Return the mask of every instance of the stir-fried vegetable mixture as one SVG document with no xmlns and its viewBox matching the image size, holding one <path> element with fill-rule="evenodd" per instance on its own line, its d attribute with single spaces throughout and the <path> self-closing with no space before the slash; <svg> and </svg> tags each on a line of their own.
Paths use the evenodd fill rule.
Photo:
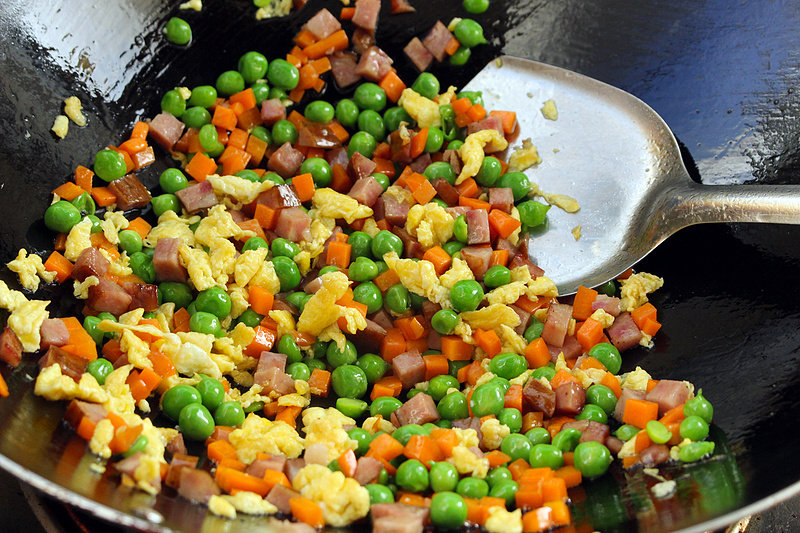
<svg viewBox="0 0 800 533">
<path fill-rule="evenodd" d="M 78 166 L 73 180 L 58 187 L 43 220 L 55 234 L 55 250 L 45 261 L 22 250 L 8 266 L 30 292 L 44 283 L 72 283 L 75 298 L 84 300 L 83 317 L 49 317 L 47 301 L 32 300 L 0 282 L 0 305 L 11 313 L 1 339 L 0 359 L 15 367 L 24 353 L 41 357 L 34 392 L 47 399 L 67 402 L 65 420 L 94 454 L 105 459 L 128 481 L 149 494 L 172 490 L 222 516 L 278 513 L 303 527 L 344 526 L 370 517 L 375 531 L 421 531 L 426 524 L 447 529 L 473 522 L 492 532 L 539 531 L 571 523 L 567 490 L 604 473 L 617 457 L 625 468 L 699 460 L 714 450 L 708 436 L 713 406 L 688 382 L 652 379 L 642 368 L 620 375 L 622 351 L 650 343 L 661 326 L 648 296 L 664 282 L 647 273 L 632 273 L 596 289 L 581 287 L 576 296 L 559 300 L 555 284 L 528 258 L 528 231 L 544 224 L 549 206 L 538 201 L 526 174 L 507 165 L 506 149 L 518 136 L 515 110 L 485 110 L 479 92 L 460 92 L 425 72 L 407 86 L 374 40 L 359 49 L 335 15 L 324 9 L 310 17 L 284 59 L 249 51 L 211 84 L 166 91 L 158 116 L 135 124 L 128 140 L 98 152 L 91 167 Z M 360 0 L 342 11 L 362 37 L 376 28 L 378 0 Z M 180 165 L 163 171 L 152 193 L 136 177 L 158 154 L 167 153 Z M 482 32 L 464 19 L 456 24 L 450 53 L 483 43 Z M 332 102 L 308 97 L 323 89 L 329 69 L 339 86 L 356 85 L 351 97 Z M 174 18 L 166 29 L 171 40 L 186 43 L 191 37 Z M 488 3 L 464 1 L 467 10 L 478 12 Z M 133 216 L 131 210 L 149 207 L 153 215 Z"/>
</svg>

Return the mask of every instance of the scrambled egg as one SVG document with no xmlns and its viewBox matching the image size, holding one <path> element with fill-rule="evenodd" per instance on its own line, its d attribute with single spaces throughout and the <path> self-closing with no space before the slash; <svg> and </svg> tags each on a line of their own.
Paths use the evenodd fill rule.
<svg viewBox="0 0 800 533">
<path fill-rule="evenodd" d="M 198 12 L 202 10 L 202 0 L 189 0 L 178 5 L 181 10 L 187 9 L 191 9 Z"/>
<path fill-rule="evenodd" d="M 624 374 L 621 376 L 621 388 L 630 388 L 637 391 L 646 392 L 648 382 L 651 378 L 648 372 L 638 366 L 637 366 L 635 370 Z"/>
<path fill-rule="evenodd" d="M 458 257 L 454 257 L 449 270 L 440 276 L 439 283 L 449 291 L 454 286 L 456 282 L 463 280 L 474 280 L 474 275 L 472 271 L 464 260 Z"/>
<path fill-rule="evenodd" d="M 40 278 L 50 284 L 55 278 L 55 272 L 45 270 L 41 257 L 35 254 L 28 254 L 25 248 L 19 250 L 17 257 L 6 265 L 12 271 L 18 274 L 20 282 L 24 288 L 35 292 L 39 288 Z"/>
<path fill-rule="evenodd" d="M 293 0 L 274 0 L 265 6 L 260 8 L 256 11 L 255 18 L 257 20 L 262 20 L 268 18 L 279 16 L 284 16 L 289 14 L 293 6 Z"/>
<path fill-rule="evenodd" d="M 54 120 L 53 127 L 52 125 L 51 130 L 58 138 L 64 139 L 68 133 L 69 123 L 68 118 L 64 115 L 58 114 Z"/>
<path fill-rule="evenodd" d="M 405 228 L 412 236 L 416 237 L 425 250 L 436 246 L 440 246 L 449 241 L 453 234 L 454 219 L 442 206 L 432 202 L 424 205 L 414 205 L 409 211 L 406 222 Z"/>
<path fill-rule="evenodd" d="M 319 504 L 322 509 L 325 522 L 335 527 L 343 527 L 367 515 L 370 507 L 370 502 L 368 490 L 361 486 L 355 479 L 345 477 L 342 472 L 333 472 L 325 466 L 312 464 L 301 469 L 293 480 L 293 488 L 299 491 L 303 496 L 312 500 Z"/>
<path fill-rule="evenodd" d="M 517 301 L 519 297 L 526 294 L 528 290 L 528 286 L 521 282 L 513 282 L 500 286 L 492 290 L 485 295 L 489 304 L 512 304 Z"/>
<path fill-rule="evenodd" d="M 553 99 L 549 99 L 545 101 L 541 109 L 541 113 L 545 119 L 553 121 L 557 120 L 558 116 L 558 113 L 556 105 Z"/>
<path fill-rule="evenodd" d="M 537 184 L 530 182 L 531 188 L 527 196 L 540 196 L 548 203 L 559 208 L 568 213 L 574 213 L 580 211 L 580 204 L 573 198 L 567 195 L 561 194 L 556 194 L 548 193 L 540 189 Z"/>
<path fill-rule="evenodd" d="M 606 371 L 599 369 L 592 368 L 585 370 L 576 367 L 571 370 L 572 375 L 578 379 L 583 387 L 586 388 L 590 386 L 601 382 L 605 375 Z"/>
<path fill-rule="evenodd" d="M 542 160 L 535 145 L 533 145 L 530 139 L 524 139 L 522 145 L 522 147 L 515 149 L 509 157 L 508 162 L 509 166 L 508 169 L 510 172 L 523 171 L 533 166 L 540 164 Z"/>
<path fill-rule="evenodd" d="M 214 337 L 209 335 L 186 333 L 177 333 L 180 341 L 176 351 L 174 342 L 168 342 L 162 347 L 162 351 L 170 357 L 177 371 L 183 374 L 190 375 L 195 373 L 204 374 L 217 379 L 222 378 L 222 372 L 211 356 L 211 349 Z M 167 336 L 168 341 L 175 338 L 171 336 Z"/>
<path fill-rule="evenodd" d="M 433 264 L 425 260 L 415 261 L 411 259 L 400 259 L 395 252 L 389 252 L 382 257 L 389 269 L 397 274 L 403 286 L 411 291 L 445 307 L 452 307 L 449 296 L 449 290 L 442 286 L 437 275 Z"/>
<path fill-rule="evenodd" d="M 614 323 L 615 317 L 602 309 L 598 309 L 593 312 L 590 318 L 600 323 L 604 329 L 609 327 Z"/>
<path fill-rule="evenodd" d="M 77 126 L 81 127 L 86 126 L 87 120 L 82 111 L 82 105 L 78 97 L 74 96 L 70 96 L 64 100 L 65 108 L 64 106 L 65 113 Z"/>
<path fill-rule="evenodd" d="M 384 431 L 388 433 L 394 432 L 395 426 L 390 421 L 386 420 L 380 415 L 369 417 L 362 423 L 362 428 L 371 434 L 375 434 L 379 431 Z"/>
<path fill-rule="evenodd" d="M 457 89 L 456 87 L 452 85 L 448 87 L 447 91 L 437 96 L 435 100 L 437 104 L 442 105 L 450 104 L 456 97 Z"/>
<path fill-rule="evenodd" d="M 247 286 L 259 270 L 266 259 L 269 252 L 269 248 L 257 248 L 243 251 L 235 261 L 234 270 L 234 278 L 236 285 L 243 287 Z"/>
<path fill-rule="evenodd" d="M 398 103 L 417 123 L 420 128 L 429 127 L 438 127 L 442 126 L 439 104 L 419 94 L 410 88 L 405 88 L 401 94 Z"/>
<path fill-rule="evenodd" d="M 352 197 L 339 193 L 329 188 L 316 189 L 311 203 L 319 216 L 335 219 L 344 219 L 347 223 L 351 223 L 358 219 L 366 218 L 373 215 L 372 209 L 360 203 Z"/>
<path fill-rule="evenodd" d="M 582 236 L 582 225 L 579 225 L 572 228 L 571 232 L 575 240 L 578 241 Z"/>
<path fill-rule="evenodd" d="M 663 278 L 644 272 L 633 274 L 628 278 L 622 281 L 620 291 L 622 308 L 630 312 L 648 302 L 647 294 L 651 293 L 663 286 L 664 282 Z"/>
<path fill-rule="evenodd" d="M 89 447 L 92 453 L 100 457 L 107 459 L 111 457 L 112 453 L 109 446 L 114 437 L 114 427 L 109 419 L 104 419 L 97 423 L 95 430 L 89 442 Z"/>
<path fill-rule="evenodd" d="M 522 509 L 517 509 L 512 512 L 507 511 L 506 507 L 500 506 L 494 506 L 489 508 L 488 513 L 488 517 L 484 525 L 485 529 L 490 533 L 522 533 L 523 528 L 522 519 Z"/>
<path fill-rule="evenodd" d="M 22 345 L 24 352 L 33 352 L 39 349 L 41 340 L 40 327 L 44 320 L 49 317 L 49 312 L 45 309 L 50 302 L 41 300 L 28 300 L 21 292 L 9 289 L 5 283 L 0 279 L 0 308 L 7 309 L 11 313 L 6 324 L 18 337 Z"/>
<path fill-rule="evenodd" d="M 339 457 L 348 450 L 357 448 L 357 443 L 351 439 L 343 428 L 343 425 L 356 425 L 355 419 L 344 416 L 341 412 L 334 408 L 323 409 L 318 407 L 314 407 L 305 410 L 302 415 L 303 420 L 306 446 L 316 443 L 323 443 L 327 448 L 327 461 L 329 462 Z"/>
<path fill-rule="evenodd" d="M 78 399 L 98 403 L 107 401 L 107 394 L 91 374 L 84 373 L 77 384 L 70 376 L 63 375 L 59 364 L 53 364 L 43 369 L 36 378 L 34 393 L 52 401 Z"/>
<path fill-rule="evenodd" d="M 528 343 L 527 343 L 523 337 L 515 332 L 512 328 L 505 324 L 502 324 L 496 331 L 501 341 L 501 353 L 506 353 L 510 352 L 518 354 L 523 354 Z"/>
<path fill-rule="evenodd" d="M 132 365 L 125 365 L 113 371 L 106 378 L 103 388 L 107 395 L 106 399 L 102 402 L 107 411 L 116 413 L 124 418 L 126 422 L 135 423 L 140 419 L 134 414 L 135 406 L 135 401 L 131 395 L 130 388 L 126 381 L 133 367 Z"/>
<path fill-rule="evenodd" d="M 207 504 L 209 511 L 213 514 L 225 518 L 231 519 L 231 520 L 236 518 L 236 509 L 233 504 L 222 496 L 218 495 L 212 495 Z"/>
<path fill-rule="evenodd" d="M 468 474 L 482 479 L 486 477 L 489 469 L 489 460 L 485 457 L 479 457 L 466 447 L 462 445 L 458 445 L 453 448 L 451 457 L 446 461 L 454 465 L 460 474 Z"/>
<path fill-rule="evenodd" d="M 295 331 L 295 321 L 290 311 L 284 310 L 270 310 L 268 316 L 276 322 L 277 326 L 277 338 L 280 338 L 285 335 Z"/>
<path fill-rule="evenodd" d="M 262 498 L 259 494 L 247 491 L 241 491 L 233 495 L 211 496 L 218 501 L 214 506 L 209 500 L 209 509 L 216 514 L 231 518 L 235 518 L 236 511 L 251 515 L 259 516 L 277 513 L 278 510 L 276 506 Z M 224 508 L 229 512 L 227 507 L 224 507 L 225 504 L 230 505 L 230 510 L 233 510 L 232 516 L 215 511 L 215 508 L 218 509 Z M 221 501 L 225 503 L 220 505 Z"/>
<path fill-rule="evenodd" d="M 138 337 L 130 331 L 130 328 L 123 331 L 120 343 L 120 349 L 127 354 L 129 362 L 137 368 L 152 368 L 152 363 L 149 358 L 150 352 L 150 345 L 146 342 Z"/>
<path fill-rule="evenodd" d="M 248 204 L 256 200 L 261 193 L 271 189 L 275 184 L 270 180 L 255 182 L 236 176 L 230 175 L 222 176 L 214 174 L 206 178 L 211 184 L 216 194 L 225 195 L 234 199 L 242 204 Z"/>
<path fill-rule="evenodd" d="M 500 151 L 505 149 L 509 145 L 504 136 L 494 129 L 488 129 L 475 132 L 467 136 L 463 144 L 459 149 L 459 154 L 463 162 L 461 171 L 455 182 L 458 185 L 468 178 L 473 177 L 477 174 L 481 167 L 484 157 L 484 147 L 488 145 L 495 151 Z"/>
<path fill-rule="evenodd" d="M 237 401 L 241 404 L 243 408 L 248 408 L 255 402 L 271 403 L 271 398 L 260 394 L 263 389 L 262 385 L 252 384 L 248 390 L 243 393 L 237 388 L 233 387 L 225 394 L 226 400 L 230 400 Z M 248 375 L 253 376 L 249 373 L 245 373 Z"/>
<path fill-rule="evenodd" d="M 184 244 L 191 246 L 195 245 L 195 235 L 189 226 L 201 220 L 200 216 L 194 216 L 186 218 L 179 217 L 174 211 L 169 210 L 163 213 L 158 219 L 158 224 L 151 229 L 145 240 L 145 245 L 154 248 L 160 238 L 180 238 Z"/>
<path fill-rule="evenodd" d="M 111 244 L 118 244 L 119 240 L 118 233 L 129 226 L 129 222 L 122 213 L 114 211 L 107 211 L 104 215 L 104 219 L 100 224 L 104 235 Z"/>
<path fill-rule="evenodd" d="M 238 459 L 247 464 L 252 463 L 259 452 L 266 453 L 272 455 L 283 454 L 290 458 L 297 458 L 304 450 L 304 441 L 294 428 L 282 421 L 274 422 L 250 412 L 240 428 L 231 432 L 229 436 L 230 443 L 236 448 Z"/>
<path fill-rule="evenodd" d="M 91 239 L 90 239 L 92 223 L 89 218 L 84 218 L 83 220 L 71 228 L 66 240 L 66 246 L 64 256 L 71 261 L 74 262 L 83 250 L 92 246 Z"/>
<path fill-rule="evenodd" d="M 494 450 L 499 448 L 504 438 L 510 434 L 510 428 L 506 425 L 502 424 L 495 418 L 487 418 L 481 425 L 482 440 L 483 448 L 490 450 Z"/>
<path fill-rule="evenodd" d="M 393 199 L 397 202 L 412 205 L 416 203 L 416 201 L 410 191 L 404 187 L 400 187 L 396 185 L 390 185 L 383 194 L 383 196 Z"/>
<path fill-rule="evenodd" d="M 520 324 L 520 319 L 514 310 L 507 306 L 498 304 L 493 304 L 475 311 L 462 312 L 460 316 L 466 322 L 474 329 L 482 329 L 486 330 L 498 328 L 502 325 L 506 325 L 514 328 Z"/>
<path fill-rule="evenodd" d="M 509 383 L 512 385 L 516 384 L 517 385 L 524 386 L 527 381 L 530 377 L 533 372 L 533 369 L 528 369 L 516 377 L 509 380 Z"/>
<path fill-rule="evenodd" d="M 350 333 L 366 328 L 366 321 L 357 310 L 340 306 L 335 303 L 344 296 L 349 286 L 350 281 L 343 272 L 331 272 L 322 276 L 323 286 L 307 302 L 297 322 L 297 330 L 311 333 L 319 337 L 322 332 L 331 326 L 335 326 L 339 317 L 344 316 L 348 322 L 348 326 L 352 325 L 356 328 Z"/>
<path fill-rule="evenodd" d="M 202 249 L 193 248 L 184 243 L 179 246 L 179 252 L 182 265 L 186 268 L 191 281 L 197 291 L 202 291 L 210 288 L 216 285 L 212 270 L 211 259 Z"/>
<path fill-rule="evenodd" d="M 456 436 L 458 440 L 458 445 L 467 448 L 475 446 L 479 446 L 480 442 L 476 430 L 471 428 L 466 429 L 456 428 L 452 428 L 452 430 Z"/>
<path fill-rule="evenodd" d="M 264 261 L 255 275 L 250 281 L 249 286 L 258 285 L 268 290 L 273 294 L 280 292 L 280 281 L 277 275 L 272 262 L 270 261 Z"/>
<path fill-rule="evenodd" d="M 377 225 L 376 221 L 371 216 L 365 220 L 362 231 L 368 234 L 369 236 L 374 238 L 380 231 L 380 229 Z"/>
</svg>

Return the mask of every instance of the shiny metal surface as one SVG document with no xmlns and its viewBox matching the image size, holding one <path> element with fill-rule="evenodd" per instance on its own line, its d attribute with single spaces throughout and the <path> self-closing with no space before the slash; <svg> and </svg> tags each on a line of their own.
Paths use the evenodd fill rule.
<svg viewBox="0 0 800 533">
<path fill-rule="evenodd" d="M 684 165 L 678 144 L 668 127 L 653 109 L 634 96 L 602 82 L 565 69 L 521 58 L 502 56 L 488 64 L 465 88 L 472 90 L 481 90 L 488 109 L 516 109 L 523 134 L 509 149 L 522 149 L 522 138 L 532 134 L 543 162 L 525 171 L 529 178 L 540 190 L 550 194 L 565 194 L 578 201 L 581 211 L 569 213 L 555 206 L 548 211 L 547 227 L 531 238 L 530 252 L 532 258 L 557 285 L 562 296 L 575 293 L 580 285 L 594 287 L 614 278 L 637 263 L 672 234 L 690 225 L 715 222 L 751 222 L 800 224 L 800 187 L 791 185 L 776 186 L 703 185 L 693 182 Z M 553 100 L 558 110 L 557 120 L 547 120 L 539 110 L 547 100 Z M 580 227 L 580 237 L 576 239 L 571 230 Z"/>
</svg>

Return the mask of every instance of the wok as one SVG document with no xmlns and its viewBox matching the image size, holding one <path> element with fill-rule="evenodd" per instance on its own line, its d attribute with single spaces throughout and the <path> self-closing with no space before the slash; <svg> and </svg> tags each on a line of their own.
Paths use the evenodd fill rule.
<svg viewBox="0 0 800 533">
<path fill-rule="evenodd" d="M 800 228 L 776 225 L 715 225 L 686 228 L 649 255 L 637 268 L 663 276 L 667 283 L 653 298 L 663 326 L 653 349 L 627 352 L 623 370 L 641 365 L 657 378 L 686 379 L 701 387 L 715 406 L 716 457 L 680 477 L 678 497 L 659 503 L 646 498 L 648 478 L 615 471 L 574 494 L 576 519 L 604 531 L 710 530 L 761 510 L 800 491 L 800 433 L 791 429 L 800 412 L 794 393 L 800 383 L 800 285 L 795 281 L 800 261 Z M 785 2 L 735 4 L 716 0 L 677 3 L 664 1 L 494 0 L 490 10 L 480 17 L 491 44 L 476 50 L 466 68 L 434 67 L 439 78 L 462 87 L 487 61 L 502 53 L 534 59 L 580 72 L 631 92 L 653 107 L 675 131 L 694 179 L 707 183 L 796 183 L 799 101 L 793 90 L 799 78 L 792 43 L 798 42 L 800 12 Z M 100 147 L 120 140 L 136 118 L 155 116 L 162 92 L 175 86 L 208 83 L 251 48 L 278 57 L 304 20 L 323 5 L 338 8 L 339 2 L 316 0 L 287 18 L 255 23 L 249 0 L 206 0 L 202 13 L 182 12 L 194 29 L 194 42 L 185 50 L 166 44 L 159 34 L 165 19 L 177 13 L 177 3 L 143 0 L 89 3 L 79 1 L 7 0 L 0 4 L 0 213 L 0 260 L 7 263 L 20 247 L 44 253 L 53 239 L 40 220 L 53 188 L 67 178 L 77 164 L 87 164 Z M 250 518 L 232 523 L 205 517 L 205 509 L 165 494 L 156 499 L 121 486 L 110 472 L 100 476 L 91 470 L 92 458 L 84 455 L 84 443 L 60 425 L 63 406 L 41 400 L 31 393 L 35 370 L 32 360 L 11 373 L 2 368 L 13 394 L 0 402 L 0 466 L 38 489 L 120 525 L 148 531 L 244 530 L 264 523 Z M 405 80 L 415 75 L 399 49 L 412 37 L 428 30 L 439 16 L 449 18 L 460 1 L 415 1 L 417 14 L 381 18 L 379 42 L 394 58 Z M 90 122 L 84 129 L 73 127 L 65 140 L 58 141 L 48 132 L 64 98 L 74 94 L 81 98 Z M 72 311 L 59 290 L 43 290 L 39 298 L 57 298 L 50 313 Z M 162 165 L 153 165 L 140 175 L 147 186 L 155 184 Z M 3 269 L 2 279 L 12 285 L 12 276 Z"/>
</svg>

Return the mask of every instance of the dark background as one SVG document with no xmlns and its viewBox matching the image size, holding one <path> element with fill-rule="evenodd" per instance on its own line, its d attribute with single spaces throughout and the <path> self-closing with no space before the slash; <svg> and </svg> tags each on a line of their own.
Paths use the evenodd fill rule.
<svg viewBox="0 0 800 533">
<path fill-rule="evenodd" d="M 654 108 L 673 129 L 695 178 L 707 184 L 798 183 L 798 44 L 800 40 L 800 8 L 794 2 L 660 1 L 557 1 L 493 0 L 490 10 L 480 17 L 491 44 L 476 50 L 466 68 L 439 66 L 432 70 L 442 79 L 460 86 L 498 53 L 522 56 L 578 71 L 633 93 Z M 154 116 L 161 94 L 174 86 L 212 83 L 219 72 L 234 67 L 240 54 L 254 48 L 273 58 L 285 55 L 290 36 L 323 4 L 338 13 L 339 2 L 316 0 L 286 19 L 255 23 L 253 5 L 247 0 L 206 0 L 202 13 L 181 12 L 194 28 L 194 42 L 184 49 L 167 44 L 159 34 L 164 18 L 178 13 L 176 1 L 132 0 L 91 4 L 78 1 L 6 0 L 0 6 L 0 169 L 0 260 L 7 263 L 21 246 L 44 253 L 53 237 L 44 229 L 40 216 L 53 188 L 67 179 L 77 164 L 88 165 L 99 148 L 125 139 L 135 119 Z M 759 509 L 797 491 L 800 463 L 796 451 L 800 438 L 792 427 L 800 412 L 796 400 L 800 346 L 799 233 L 796 227 L 772 225 L 713 225 L 684 229 L 651 254 L 638 268 L 665 277 L 666 286 L 653 297 L 663 326 L 652 351 L 631 351 L 624 367 L 644 366 L 654 377 L 687 379 L 701 387 L 715 406 L 715 423 L 725 436 L 709 484 L 697 481 L 703 472 L 685 479 L 688 495 L 676 509 L 657 506 L 656 513 L 630 502 L 638 479 L 629 479 L 623 488 L 603 487 L 603 494 L 621 490 L 624 515 L 640 522 L 620 525 L 621 530 L 673 529 L 716 516 L 724 518 L 700 528 L 709 529 Z M 11 373 L 2 369 L 16 395 L 0 403 L 0 466 L 9 467 L 9 460 L 43 477 L 30 477 L 33 483 L 52 491 L 51 481 L 126 512 L 141 503 L 115 490 L 113 477 L 90 488 L 55 467 L 70 435 L 58 429 L 59 407 L 45 406 L 30 394 L 30 366 Z M 438 17 L 466 16 L 457 0 L 413 0 L 417 14 L 381 18 L 378 41 L 395 59 L 400 74 L 409 83 L 416 74 L 398 50 L 413 36 L 422 36 Z M 66 140 L 58 140 L 48 131 L 66 96 L 75 94 L 82 100 L 90 125 L 81 129 L 72 124 Z M 157 506 L 173 525 L 199 525 L 203 514 L 164 497 Z M 148 186 L 156 183 L 160 165 L 154 165 L 139 175 Z M 704 487 L 722 487 L 719 493 L 704 493 Z M 73 503 L 93 506 L 79 497 Z"/>
</svg>

